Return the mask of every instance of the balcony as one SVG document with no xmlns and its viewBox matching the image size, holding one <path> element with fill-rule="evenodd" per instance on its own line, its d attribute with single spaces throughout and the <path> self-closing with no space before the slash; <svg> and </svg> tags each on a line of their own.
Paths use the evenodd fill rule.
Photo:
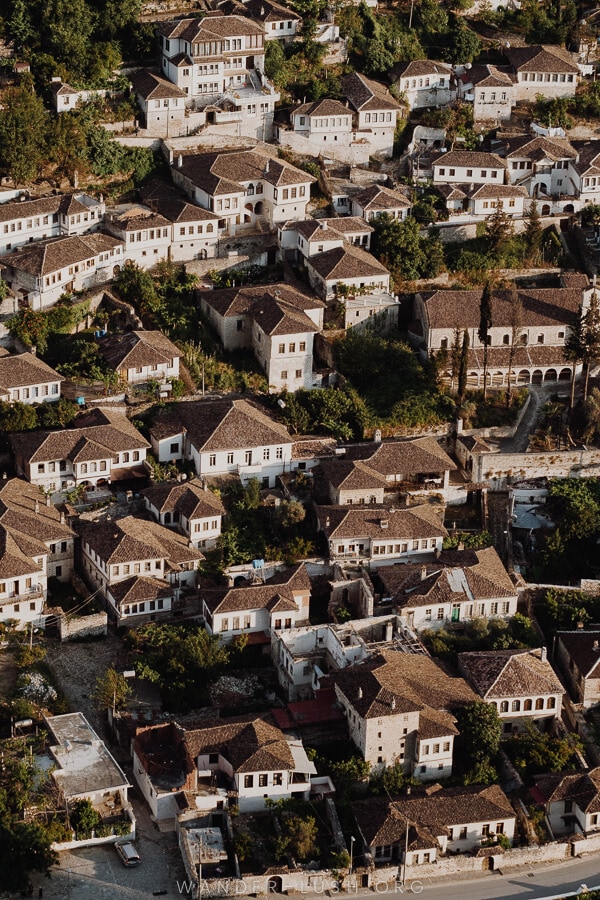
<svg viewBox="0 0 600 900">
<path fill-rule="evenodd" d="M 241 110 L 231 111 L 223 111 L 215 110 L 211 115 L 215 124 L 238 123 L 243 121 L 243 114 Z"/>
</svg>

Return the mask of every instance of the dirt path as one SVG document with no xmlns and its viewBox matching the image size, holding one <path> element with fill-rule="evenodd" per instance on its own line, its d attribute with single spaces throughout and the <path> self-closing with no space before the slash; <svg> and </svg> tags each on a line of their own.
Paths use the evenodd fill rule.
<svg viewBox="0 0 600 900">
<path fill-rule="evenodd" d="M 531 400 L 514 436 L 500 441 L 499 446 L 500 452 L 509 453 L 521 453 L 526 451 L 529 441 L 529 436 L 534 433 L 541 414 L 541 408 L 559 388 L 559 382 L 553 382 L 547 385 L 539 386 L 529 386 Z"/>
</svg>

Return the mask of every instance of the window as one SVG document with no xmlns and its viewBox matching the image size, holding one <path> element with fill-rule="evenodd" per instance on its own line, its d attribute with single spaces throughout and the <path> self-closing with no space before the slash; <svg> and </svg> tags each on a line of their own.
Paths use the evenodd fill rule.
<svg viewBox="0 0 600 900">
<path fill-rule="evenodd" d="M 282 773 L 278 772 L 274 773 L 273 774 L 273 785 L 276 786 L 281 786 L 283 778 Z"/>
<path fill-rule="evenodd" d="M 259 777 L 259 787 L 264 787 L 268 785 L 268 778 L 267 774 L 260 774 Z"/>
<path fill-rule="evenodd" d="M 573 809 L 573 801 L 571 800 L 565 800 L 564 803 L 564 812 L 567 813 L 571 813 Z"/>
<path fill-rule="evenodd" d="M 299 369 L 295 370 L 295 378 L 298 379 L 302 379 L 303 375 L 303 373 L 302 369 Z"/>
<path fill-rule="evenodd" d="M 245 775 L 244 778 L 244 787 L 247 788 L 252 788 L 254 784 L 254 777 L 251 773 L 250 775 Z"/>
<path fill-rule="evenodd" d="M 484 837 L 488 837 L 490 833 L 490 826 L 489 824 L 486 824 L 482 825 L 482 836 Z"/>
<path fill-rule="evenodd" d="M 538 710 L 543 710 L 544 708 L 544 702 L 543 698 L 539 698 L 536 700 L 535 709 Z"/>
<path fill-rule="evenodd" d="M 280 376 L 283 381 L 287 380 L 288 374 L 287 370 L 282 370 Z"/>
<path fill-rule="evenodd" d="M 283 459 L 283 449 L 282 447 L 278 447 L 277 449 L 276 447 L 276 459 Z"/>
<path fill-rule="evenodd" d="M 306 350 L 306 343 L 304 342 L 300 342 L 299 345 L 299 352 L 305 352 Z"/>
<path fill-rule="evenodd" d="M 554 709 L 556 705 L 556 701 L 555 697 L 549 697 L 547 700 L 546 704 L 546 708 L 550 709 Z"/>
<path fill-rule="evenodd" d="M 499 708 L 500 713 L 507 713 L 509 708 L 508 701 L 501 701 L 500 706 L 500 710 Z"/>
<path fill-rule="evenodd" d="M 460 827 L 459 840 L 466 840 L 467 838 L 467 827 L 465 826 Z"/>
<path fill-rule="evenodd" d="M 227 463 L 228 465 L 232 465 L 234 462 L 234 454 L 231 452 L 230 451 L 227 455 Z"/>
<path fill-rule="evenodd" d="M 524 701 L 524 705 L 523 707 L 524 711 L 531 711 L 533 706 L 532 701 L 531 699 L 527 699 Z"/>
<path fill-rule="evenodd" d="M 216 454 L 210 454 L 209 457 L 209 466 L 213 467 L 216 466 Z"/>
<path fill-rule="evenodd" d="M 179 444 L 177 443 L 171 443 L 170 446 L 170 453 L 173 454 L 179 453 Z"/>
<path fill-rule="evenodd" d="M 278 346 L 278 350 L 279 354 L 284 354 L 285 352 L 285 345 L 284 343 L 280 343 Z"/>
<path fill-rule="evenodd" d="M 449 741 L 443 743 L 443 752 L 448 753 L 450 750 L 450 743 Z"/>
<path fill-rule="evenodd" d="M 520 711 L 520 701 L 518 700 L 513 700 L 512 703 L 512 711 L 515 712 Z"/>
</svg>

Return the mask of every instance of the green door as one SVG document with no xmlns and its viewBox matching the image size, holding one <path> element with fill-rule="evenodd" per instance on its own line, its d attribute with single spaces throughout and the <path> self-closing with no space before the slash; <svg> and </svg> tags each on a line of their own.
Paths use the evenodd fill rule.
<svg viewBox="0 0 600 900">
<path fill-rule="evenodd" d="M 454 622 L 458 622 L 460 619 L 460 605 L 453 605 L 452 610 L 451 621 Z"/>
</svg>

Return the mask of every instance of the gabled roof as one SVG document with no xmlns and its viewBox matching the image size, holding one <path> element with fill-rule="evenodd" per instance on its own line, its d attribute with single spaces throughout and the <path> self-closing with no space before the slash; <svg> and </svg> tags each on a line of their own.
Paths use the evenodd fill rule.
<svg viewBox="0 0 600 900">
<path fill-rule="evenodd" d="M 264 35 L 263 28 L 248 18 L 236 15 L 224 15 L 212 14 L 201 19 L 191 18 L 158 23 L 157 28 L 158 33 L 170 39 L 178 39 L 186 41 L 191 44 L 206 41 L 213 41 L 224 38 L 248 35 Z"/>
<path fill-rule="evenodd" d="M 413 788 L 410 795 L 395 798 L 376 797 L 354 803 L 353 810 L 360 829 L 369 846 L 405 844 L 407 820 L 409 824 L 409 849 L 420 849 L 421 843 L 411 846 L 417 837 L 430 842 L 427 846 L 438 847 L 437 837 L 447 835 L 450 827 L 514 819 L 515 814 L 509 800 L 498 785 L 443 788 L 439 785 L 432 785 L 425 788 Z"/>
<path fill-rule="evenodd" d="M 319 328 L 305 312 L 284 300 L 266 292 L 263 297 L 250 307 L 249 314 L 264 333 L 272 336 L 314 333 L 319 332 Z"/>
<path fill-rule="evenodd" d="M 183 155 L 181 166 L 176 169 L 189 179 L 193 184 L 211 195 L 241 193 L 245 193 L 245 184 L 258 181 L 266 181 L 275 186 L 311 184 L 316 181 L 314 177 L 284 161 L 268 156 L 255 148 L 251 148 L 244 150 L 232 150 Z"/>
<path fill-rule="evenodd" d="M 434 437 L 423 437 L 353 445 L 346 447 L 346 459 L 360 459 L 366 462 L 370 468 L 384 476 L 403 476 L 456 470 L 457 466 L 443 449 Z"/>
<path fill-rule="evenodd" d="M 399 110 L 401 105 L 394 98 L 385 86 L 357 72 L 342 77 L 342 92 L 356 111 L 361 112 L 371 110 Z"/>
<path fill-rule="evenodd" d="M 114 214 L 110 216 L 110 225 L 118 231 L 127 233 L 136 231 L 140 229 L 163 228 L 170 225 L 169 221 L 154 210 L 136 206 L 118 214 Z"/>
<path fill-rule="evenodd" d="M 444 63 L 427 59 L 421 59 L 404 62 L 399 62 L 394 65 L 389 74 L 391 80 L 396 80 L 401 77 L 415 77 L 435 75 L 441 74 L 449 77 L 452 73 L 452 66 Z"/>
<path fill-rule="evenodd" d="M 197 480 L 178 483 L 166 482 L 155 483 L 141 492 L 144 497 L 161 513 L 170 512 L 178 512 L 189 520 L 224 514 L 225 509 L 221 500 L 216 494 L 209 490 L 205 490 Z"/>
<path fill-rule="evenodd" d="M 50 382 L 61 382 L 66 379 L 59 374 L 35 355 L 31 353 L 20 353 L 22 354 L 0 356 L 0 393 L 11 389 L 34 385 L 38 385 Z"/>
<path fill-rule="evenodd" d="M 411 207 L 411 200 L 399 191 L 391 189 L 379 184 L 374 184 L 353 197 L 353 201 L 360 205 L 365 211 L 369 210 L 384 211 L 389 209 L 406 208 Z"/>
<path fill-rule="evenodd" d="M 14 452 L 29 463 L 41 462 L 64 459 L 78 460 L 111 458 L 116 452 L 150 447 L 150 445 L 123 414 L 97 409 L 74 420 L 73 426 L 59 431 L 36 431 L 10 434 L 10 442 Z"/>
<path fill-rule="evenodd" d="M 522 305 L 522 326 L 567 324 L 571 324 L 578 316 L 583 297 L 582 290 L 577 288 L 518 288 L 518 295 Z M 439 290 L 420 294 L 424 304 L 426 317 L 430 328 L 477 328 L 479 323 L 481 291 L 452 291 Z M 492 293 L 492 319 L 494 327 L 509 327 L 512 321 L 511 304 L 512 295 L 510 291 L 499 290 Z"/>
<path fill-rule="evenodd" d="M 557 631 L 557 638 L 562 644 L 567 652 L 570 659 L 584 678 L 600 678 L 600 628 L 590 628 L 586 629 L 578 629 L 574 631 Z"/>
<path fill-rule="evenodd" d="M 301 21 L 301 16 L 288 8 L 271 0 L 247 0 L 247 2 L 242 2 L 242 0 L 223 0 L 217 4 L 219 9 L 226 15 L 238 14 L 244 16 L 244 15 L 261 22 L 284 21 L 292 20 Z"/>
<path fill-rule="evenodd" d="M 572 800 L 583 813 L 590 814 L 600 812 L 600 766 L 583 772 L 549 774 L 538 779 L 536 786 L 544 798 L 546 803 L 550 803 L 567 800 Z"/>
<path fill-rule="evenodd" d="M 43 565 L 34 562 L 32 555 L 41 555 L 47 553 L 47 548 L 37 542 L 31 540 L 29 536 L 13 535 L 12 531 L 0 523 L 0 578 L 8 579 L 43 571 Z"/>
<path fill-rule="evenodd" d="M 328 98 L 322 98 L 322 99 L 309 103 L 302 104 L 291 111 L 293 116 L 301 115 L 309 117 L 318 116 L 347 116 L 352 117 L 352 111 L 340 101 Z"/>
<path fill-rule="evenodd" d="M 280 300 L 299 311 L 311 310 L 324 308 L 326 304 L 311 293 L 302 291 L 295 287 L 282 282 L 269 285 L 244 286 L 197 292 L 200 301 L 207 304 L 221 316 L 226 317 L 236 317 L 249 312 L 255 304 L 260 302 L 267 295 Z"/>
<path fill-rule="evenodd" d="M 456 150 L 441 154 L 432 162 L 432 168 L 443 166 L 447 167 L 467 167 L 480 168 L 507 169 L 506 161 L 500 158 L 497 154 L 480 151 Z"/>
<path fill-rule="evenodd" d="M 475 86 L 480 87 L 513 87 L 514 81 L 510 74 L 493 65 L 474 65 L 465 75 L 465 79 L 469 81 Z"/>
<path fill-rule="evenodd" d="M 332 459 L 321 462 L 320 467 L 327 481 L 332 487 L 345 490 L 357 490 L 380 489 L 387 485 L 385 477 L 361 461 L 356 461 L 348 459 Z"/>
<path fill-rule="evenodd" d="M 127 603 L 137 603 L 172 597 L 174 592 L 174 586 L 161 579 L 142 576 L 134 576 L 107 587 L 118 608 Z"/>
<path fill-rule="evenodd" d="M 99 351 L 112 369 L 144 367 L 148 366 L 169 364 L 172 360 L 180 357 L 181 352 L 161 331 L 135 331 L 122 334 L 110 334 L 99 341 Z"/>
<path fill-rule="evenodd" d="M 548 661 L 542 658 L 541 650 L 496 650 L 459 653 L 459 664 L 462 671 L 481 697 L 487 700 L 511 697 L 527 697 L 550 694 L 563 694 L 563 688 Z"/>
<path fill-rule="evenodd" d="M 187 539 L 153 521 L 129 516 L 115 521 L 101 522 L 82 522 L 77 524 L 77 530 L 83 539 L 107 565 L 153 559 L 164 559 L 172 569 L 178 571 L 180 563 L 198 562 L 204 559 L 203 554 L 195 548 L 189 546 Z"/>
<path fill-rule="evenodd" d="M 185 731 L 183 740 L 188 753 L 192 759 L 212 753 L 219 753 L 229 762 L 235 772 L 265 772 L 282 770 L 295 771 L 296 765 L 289 742 L 270 716 L 247 716 L 223 721 L 209 722 L 197 729 Z"/>
<path fill-rule="evenodd" d="M 90 208 L 100 205 L 88 197 L 91 206 L 87 206 L 77 198 L 83 194 L 66 194 L 27 200 L 15 201 L 0 203 L 0 222 L 50 215 L 61 213 L 67 215 L 82 212 L 88 212 Z"/>
<path fill-rule="evenodd" d="M 327 678 L 327 686 L 334 685 L 361 718 L 376 718 L 429 710 L 447 713 L 447 735 L 457 733 L 451 711 L 468 702 L 475 701 L 477 697 L 463 678 L 451 676 L 440 663 L 425 655 L 404 653 L 396 650 L 383 650 L 364 661 L 331 673 Z"/>
<path fill-rule="evenodd" d="M 66 266 L 70 266 L 96 257 L 101 253 L 113 250 L 117 247 L 124 247 L 123 243 L 110 235 L 98 232 L 76 236 L 65 236 L 43 241 L 39 241 L 26 245 L 12 253 L 2 257 L 2 265 L 37 276 L 41 276 L 59 271 Z"/>
<path fill-rule="evenodd" d="M 510 138 L 506 140 L 507 152 L 507 160 L 513 157 L 520 158 L 529 158 L 537 160 L 544 158 L 558 161 L 566 158 L 576 160 L 578 155 L 577 151 L 567 139 L 553 138 L 542 136 L 519 136 L 514 138 Z"/>
<path fill-rule="evenodd" d="M 145 100 L 153 100 L 177 98 L 185 98 L 186 93 L 170 81 L 166 80 L 156 73 L 146 69 L 140 69 L 130 76 L 134 91 Z"/>
<path fill-rule="evenodd" d="M 47 503 L 41 495 L 38 487 L 20 478 L 0 479 L 0 523 L 14 538 L 18 545 L 22 548 L 27 544 L 30 548 L 35 549 L 36 555 L 47 552 L 47 544 L 54 541 L 72 538 L 74 533 L 69 526 L 62 522 L 60 513 L 54 505 Z"/>
<path fill-rule="evenodd" d="M 298 605 L 294 597 L 296 593 L 310 593 L 311 583 L 304 563 L 299 563 L 291 568 L 282 570 L 270 578 L 263 584 L 257 584 L 224 590 L 205 590 L 201 592 L 201 597 L 213 614 L 232 613 L 257 609 L 266 609 L 272 612 L 283 611 L 298 611 Z"/>
<path fill-rule="evenodd" d="M 551 45 L 534 45 L 536 46 L 510 47 L 504 51 L 510 63 L 517 72 L 566 73 L 573 73 L 580 74 L 579 68 L 573 60 L 572 56 L 565 49 Z"/>
<path fill-rule="evenodd" d="M 322 253 L 314 255 L 307 260 L 307 266 L 311 267 L 325 280 L 340 280 L 359 277 L 370 277 L 380 275 L 390 276 L 388 269 L 369 253 L 352 245 L 336 247 Z"/>
<path fill-rule="evenodd" d="M 219 216 L 210 211 L 191 203 L 186 200 L 173 197 L 154 200 L 147 200 L 160 215 L 172 223 L 182 223 L 204 221 L 218 222 Z M 214 234 L 216 240 L 217 234 L 216 228 Z"/>
<path fill-rule="evenodd" d="M 272 419 L 255 405 L 245 400 L 211 400 L 180 403 L 174 411 L 165 416 L 166 434 L 160 416 L 151 429 L 151 434 L 158 439 L 180 433 L 184 428 L 187 432 L 188 438 L 197 450 L 202 452 L 211 451 L 243 449 L 278 444 L 292 444 L 292 439 L 285 427 Z"/>
<path fill-rule="evenodd" d="M 317 519 L 321 528 L 329 539 L 358 538 L 362 537 L 377 539 L 393 538 L 416 539 L 446 536 L 447 532 L 442 523 L 438 514 L 431 506 L 425 505 L 416 506 L 409 509 L 391 509 L 387 507 L 374 505 L 367 507 L 345 506 L 316 506 Z"/>
<path fill-rule="evenodd" d="M 58 96 L 73 95 L 79 95 L 80 91 L 79 91 L 68 84 L 60 81 L 53 81 L 50 85 L 50 91 L 54 94 Z"/>
</svg>

